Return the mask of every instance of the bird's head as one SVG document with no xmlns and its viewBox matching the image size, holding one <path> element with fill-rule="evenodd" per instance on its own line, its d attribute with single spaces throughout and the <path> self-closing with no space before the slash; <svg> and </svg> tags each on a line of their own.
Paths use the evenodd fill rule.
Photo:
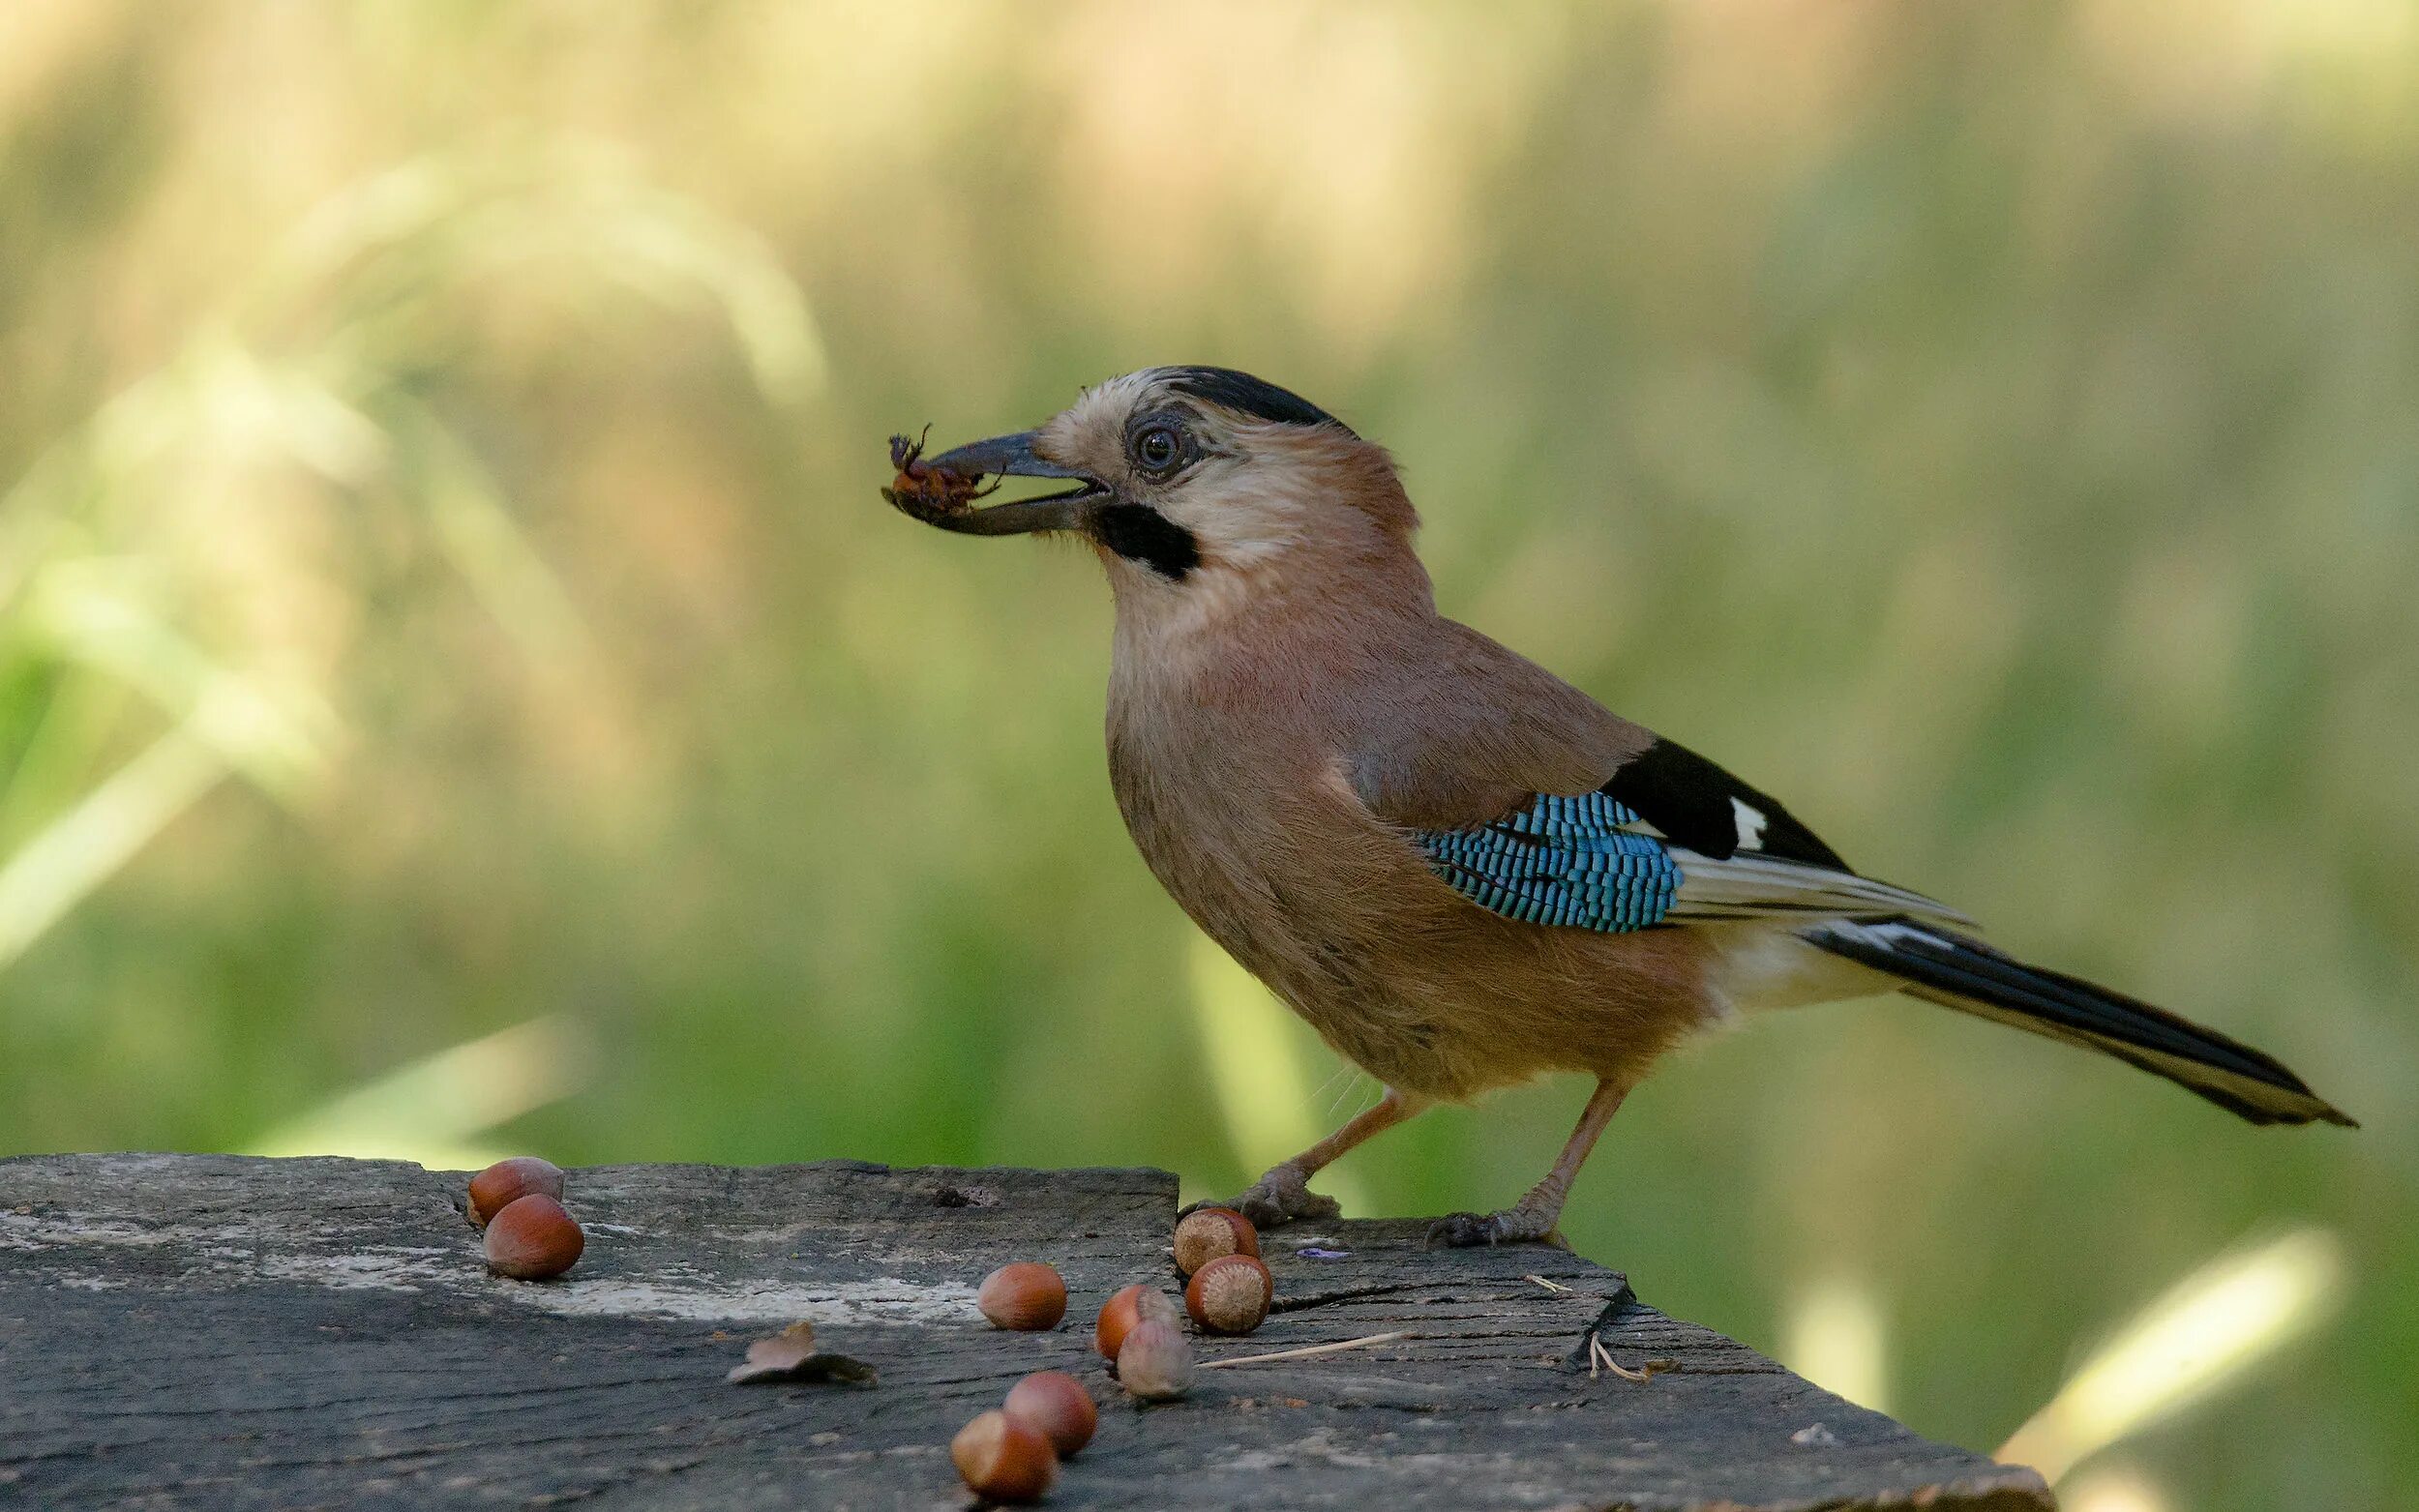
<svg viewBox="0 0 2419 1512">
<path fill-rule="evenodd" d="M 929 524 L 971 534 L 1073 533 L 1090 541 L 1108 569 L 1122 614 L 1196 616 L 1208 608 L 1248 608 L 1256 599 L 1324 576 L 1329 592 L 1342 576 L 1390 587 L 1407 574 L 1427 587 L 1409 542 L 1418 520 L 1386 452 L 1299 396 L 1247 374 L 1208 366 L 1147 369 L 1101 383 L 1037 430 L 970 443 L 921 461 L 922 468 L 955 478 L 1044 478 L 1072 485 L 1040 496 L 980 507 L 915 508 L 906 495 L 893 500 Z"/>
</svg>

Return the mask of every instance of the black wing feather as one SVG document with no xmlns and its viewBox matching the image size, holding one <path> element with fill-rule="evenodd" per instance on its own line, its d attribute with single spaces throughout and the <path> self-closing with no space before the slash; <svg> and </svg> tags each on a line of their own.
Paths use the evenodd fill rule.
<svg viewBox="0 0 2419 1512">
<path fill-rule="evenodd" d="M 1631 809 L 1676 844 L 1716 859 L 1727 859 L 1739 849 L 1741 819 L 1733 802 L 1745 805 L 1763 820 L 1756 850 L 1772 856 L 1843 872 L 1852 871 L 1844 860 L 1780 805 L 1708 759 L 1669 740 L 1660 739 L 1622 765 L 1599 790 Z"/>
</svg>

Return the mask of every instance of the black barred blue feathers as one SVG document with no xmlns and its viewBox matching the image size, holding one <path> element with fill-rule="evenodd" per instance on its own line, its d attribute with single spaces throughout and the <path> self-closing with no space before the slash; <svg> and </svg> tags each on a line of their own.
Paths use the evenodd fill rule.
<svg viewBox="0 0 2419 1512">
<path fill-rule="evenodd" d="M 1525 922 L 1624 934 L 1657 925 L 1671 909 L 1683 876 L 1668 848 L 1655 838 L 1626 828 L 1641 821 L 1638 813 L 1599 791 L 1574 796 L 1543 795 L 1501 821 L 1477 829 L 1453 831 L 1420 830 L 1413 836 L 1433 869 L 1449 886 L 1490 911 Z"/>
</svg>

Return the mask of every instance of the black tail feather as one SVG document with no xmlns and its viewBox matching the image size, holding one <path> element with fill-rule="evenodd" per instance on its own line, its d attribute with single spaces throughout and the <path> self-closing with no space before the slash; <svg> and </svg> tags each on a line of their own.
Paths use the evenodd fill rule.
<svg viewBox="0 0 2419 1512">
<path fill-rule="evenodd" d="M 2075 977 L 2025 964 L 1974 938 L 1904 918 L 1871 923 L 1837 921 L 1806 930 L 1802 937 L 1824 950 L 1902 979 L 1915 995 L 2063 1041 L 2092 1048 L 2176 1082 L 2255 1124 L 2327 1122 L 2355 1127 L 2354 1121 L 2312 1091 L 2293 1072 L 2266 1053 L 2152 1005 Z"/>
</svg>

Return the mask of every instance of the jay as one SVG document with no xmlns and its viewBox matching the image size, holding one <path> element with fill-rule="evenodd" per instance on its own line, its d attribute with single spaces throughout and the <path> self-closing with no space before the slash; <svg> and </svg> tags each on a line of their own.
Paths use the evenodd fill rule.
<svg viewBox="0 0 2419 1512">
<path fill-rule="evenodd" d="M 1231 369 L 1169 366 L 1102 382 L 1038 430 L 978 442 L 908 465 L 891 502 L 926 523 L 974 535 L 1060 532 L 1088 541 L 1105 568 L 1117 608 L 1106 717 L 1110 778 L 1122 817 L 1150 871 L 1191 918 L 1351 1061 L 1384 1082 L 1384 1098 L 1325 1140 L 1267 1172 L 1231 1204 L 1264 1227 L 1337 1213 L 1307 1182 L 1350 1148 L 1426 1108 L 1560 1071 L 1592 1075 L 1596 1090 L 1552 1170 L 1509 1209 L 1440 1220 L 1430 1242 L 1454 1246 L 1554 1238 L 1568 1186 L 1625 1097 L 1658 1057 L 1699 1029 L 1744 1012 L 1896 992 L 2107 1054 L 2163 1077 L 2255 1124 L 2351 1123 L 2274 1057 L 2150 1004 L 1992 949 L 1948 905 L 1859 874 L 1780 804 L 1696 753 L 1621 718 L 1524 657 L 1439 612 L 1412 539 L 1419 519 L 1389 454 L 1299 395 Z M 1060 480 L 1069 486 L 1035 498 L 972 507 L 974 482 L 1007 477 Z"/>
</svg>

